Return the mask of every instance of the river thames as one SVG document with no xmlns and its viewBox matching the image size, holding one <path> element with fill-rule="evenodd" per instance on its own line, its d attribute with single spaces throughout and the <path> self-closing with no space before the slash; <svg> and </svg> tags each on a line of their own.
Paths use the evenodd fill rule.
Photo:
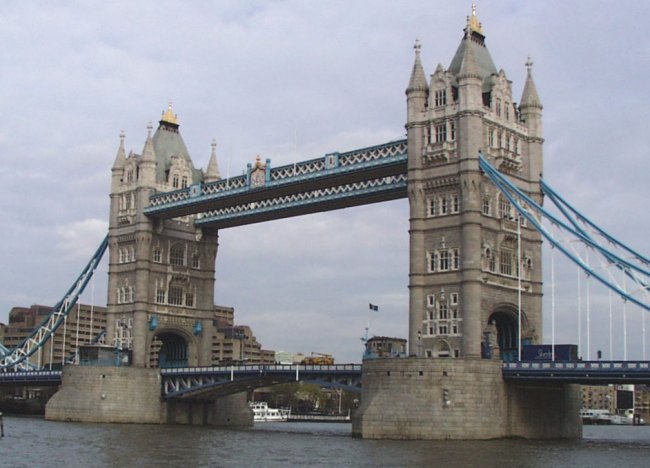
<svg viewBox="0 0 650 468">
<path fill-rule="evenodd" d="M 650 426 L 585 426 L 583 439 L 579 441 L 529 441 L 516 439 L 484 441 L 381 441 L 351 439 L 351 424 L 261 423 L 250 429 L 228 430 L 206 427 L 151 425 L 85 424 L 51 422 L 35 417 L 16 417 L 4 415 L 5 438 L 0 438 L 0 465 L 10 467 L 66 466 L 71 467 L 150 467 L 171 466 L 198 467 L 241 467 L 336 466 L 367 467 L 376 466 L 399 467 L 423 466 L 516 467 L 608 467 L 617 466 L 633 467 L 650 466 Z"/>
</svg>

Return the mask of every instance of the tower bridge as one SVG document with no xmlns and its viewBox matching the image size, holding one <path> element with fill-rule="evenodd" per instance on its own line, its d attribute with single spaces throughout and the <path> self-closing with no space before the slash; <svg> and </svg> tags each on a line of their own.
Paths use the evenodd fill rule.
<svg viewBox="0 0 650 468">
<path fill-rule="evenodd" d="M 648 308 L 648 260 L 637 255 L 632 261 L 612 251 L 613 239 L 582 225 L 586 217 L 561 209 L 571 220 L 565 223 L 551 217 L 551 231 L 540 224 L 550 217 L 543 206 L 544 196 L 561 203 L 541 178 L 543 163 L 542 108 L 529 59 L 519 105 L 506 72 L 496 67 L 486 44 L 486 38 L 474 8 L 448 68 L 438 65 L 429 77 L 425 74 L 418 41 L 406 95 L 406 139 L 352 151 L 330 153 L 318 158 L 276 168 L 258 157 L 241 176 L 223 179 L 218 168 L 215 144 L 206 171 L 196 169 L 180 134 L 178 119 L 169 105 L 155 131 L 149 126 L 142 153 L 126 152 L 123 134 L 112 167 L 108 245 L 109 257 L 107 342 L 130 356 L 128 367 L 66 366 L 62 372 L 62 388 L 48 404 L 47 418 L 103 421 L 250 424 L 244 394 L 234 394 L 193 406 L 194 398 L 220 395 L 294 378 L 292 368 L 211 368 L 215 268 L 219 229 L 400 198 L 409 199 L 409 358 L 364 360 L 362 369 L 320 369 L 318 376 L 303 368 L 301 376 L 340 385 L 362 377 L 362 403 L 353 421 L 353 434 L 366 438 L 435 439 L 508 437 L 573 438 L 581 436 L 577 383 L 589 381 L 647 381 L 648 363 L 526 363 L 521 360 L 522 345 L 542 342 L 542 237 L 571 258 L 589 276 L 597 273 L 580 253 L 571 253 L 553 232 L 555 228 L 598 255 L 609 270 L 602 282 L 620 295 Z M 0 356 L 0 367 L 11 370 L 27 362 L 28 357 L 49 338 L 76 300 L 80 287 L 74 286 L 56 308 L 51 321 L 19 349 Z M 98 260 L 97 253 L 75 285 L 84 285 Z M 616 271 L 634 285 L 611 279 Z M 173 363 L 177 370 L 159 369 L 159 363 Z"/>
</svg>

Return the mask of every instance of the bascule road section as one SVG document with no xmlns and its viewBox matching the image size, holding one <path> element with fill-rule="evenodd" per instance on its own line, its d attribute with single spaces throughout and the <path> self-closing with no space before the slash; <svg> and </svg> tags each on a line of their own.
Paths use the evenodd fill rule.
<svg viewBox="0 0 650 468">
<path fill-rule="evenodd" d="M 380 145 L 342 153 L 331 153 L 319 158 L 288 165 L 272 168 L 269 158 L 264 162 L 258 157 L 254 165 L 250 163 L 244 175 L 203 184 L 199 183 L 180 190 L 153 194 L 150 199 L 150 206 L 143 210 L 146 215 L 153 218 L 167 219 L 197 214 L 195 226 L 221 229 L 294 216 L 402 198 L 407 197 L 407 140 L 400 140 Z"/>
<path fill-rule="evenodd" d="M 361 364 L 343 364 L 341 365 L 273 365 L 200 367 L 162 369 L 162 398 L 167 399 L 212 399 L 262 387 L 299 381 L 317 384 L 324 387 L 341 389 L 357 393 L 361 391 Z"/>
</svg>

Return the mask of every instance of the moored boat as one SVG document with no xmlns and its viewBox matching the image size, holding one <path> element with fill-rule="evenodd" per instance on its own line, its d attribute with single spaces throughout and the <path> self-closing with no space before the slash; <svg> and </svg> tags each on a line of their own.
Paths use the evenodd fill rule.
<svg viewBox="0 0 650 468">
<path fill-rule="evenodd" d="M 283 409 L 269 408 L 267 402 L 250 402 L 249 405 L 253 411 L 254 417 L 254 422 L 286 422 L 290 414 L 290 409 Z"/>
</svg>

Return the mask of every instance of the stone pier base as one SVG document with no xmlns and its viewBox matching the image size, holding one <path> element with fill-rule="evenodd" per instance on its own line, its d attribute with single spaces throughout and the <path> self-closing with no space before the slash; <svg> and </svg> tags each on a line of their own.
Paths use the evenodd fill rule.
<svg viewBox="0 0 650 468">
<path fill-rule="evenodd" d="M 63 369 L 61 389 L 47 402 L 45 413 L 46 420 L 111 423 L 129 423 L 213 425 L 218 426 L 251 426 L 253 422 L 253 415 L 247 403 L 246 394 L 237 394 L 211 401 L 182 400 L 165 402 L 161 401 L 161 379 L 159 370 L 130 367 L 70 366 Z"/>
<path fill-rule="evenodd" d="M 514 384 L 505 382 L 501 377 L 501 361 L 470 359 L 395 358 L 367 360 L 363 363 L 363 385 L 361 405 L 353 418 L 353 436 L 371 439 L 486 439 L 516 437 L 543 439 L 550 438 L 581 438 L 582 424 L 579 416 L 580 398 L 578 386 L 565 384 Z"/>
</svg>

